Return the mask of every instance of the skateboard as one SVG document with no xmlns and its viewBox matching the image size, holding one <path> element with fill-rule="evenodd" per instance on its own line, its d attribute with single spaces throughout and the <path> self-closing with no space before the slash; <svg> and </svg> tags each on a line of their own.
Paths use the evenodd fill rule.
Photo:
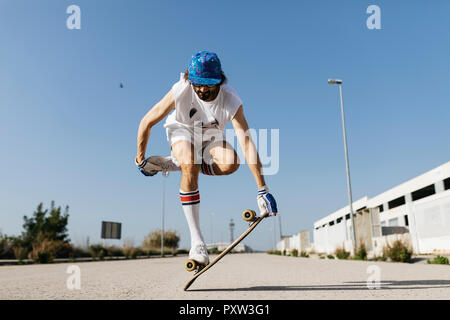
<svg viewBox="0 0 450 320">
<path fill-rule="evenodd" d="M 214 265 L 228 253 L 246 237 L 267 215 L 267 213 L 257 218 L 256 212 L 252 210 L 248 209 L 242 213 L 242 218 L 246 221 L 250 223 L 249 228 L 240 236 L 224 250 L 211 262 L 206 266 L 199 264 L 194 260 L 190 259 L 185 263 L 185 267 L 187 271 L 196 271 L 195 275 L 188 281 L 184 288 L 184 292 L 190 287 L 195 280 L 209 269 Z"/>
</svg>

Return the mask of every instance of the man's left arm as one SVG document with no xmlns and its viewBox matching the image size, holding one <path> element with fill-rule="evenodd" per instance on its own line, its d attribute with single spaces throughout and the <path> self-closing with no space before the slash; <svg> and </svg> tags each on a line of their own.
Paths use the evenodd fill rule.
<svg viewBox="0 0 450 320">
<path fill-rule="evenodd" d="M 245 157 L 247 163 L 255 179 L 258 189 L 258 194 L 257 198 L 258 206 L 261 212 L 261 214 L 276 215 L 277 211 L 277 205 L 275 200 L 269 192 L 269 190 L 265 182 L 264 176 L 262 173 L 262 165 L 255 145 L 252 140 L 249 130 L 248 124 L 243 113 L 243 106 L 241 105 L 232 120 L 232 123 L 240 145 Z"/>
</svg>

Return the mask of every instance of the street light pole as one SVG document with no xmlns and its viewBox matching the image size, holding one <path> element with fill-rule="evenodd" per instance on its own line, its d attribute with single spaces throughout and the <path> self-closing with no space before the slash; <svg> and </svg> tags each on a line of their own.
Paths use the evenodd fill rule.
<svg viewBox="0 0 450 320">
<path fill-rule="evenodd" d="M 165 256 L 164 255 L 164 230 L 165 226 L 164 226 L 165 206 L 165 191 L 166 179 L 169 174 L 169 172 L 167 171 L 162 171 L 163 180 L 162 185 L 163 183 L 162 192 L 162 220 L 161 239 L 161 257 Z"/>
<path fill-rule="evenodd" d="M 213 244 L 214 243 L 213 230 L 214 217 L 215 213 L 213 212 L 211 212 L 211 222 L 210 220 L 211 226 L 210 225 L 211 229 L 211 244 Z"/>
<path fill-rule="evenodd" d="M 347 182 L 349 203 L 350 215 L 352 231 L 352 242 L 353 246 L 354 254 L 356 253 L 356 236 L 354 220 L 353 214 L 352 197 L 350 174 L 348 154 L 347 141 L 344 112 L 343 99 L 342 80 L 336 79 L 328 79 L 328 82 L 330 85 L 337 84 L 339 85 L 340 96 L 341 110 L 341 115 L 343 132 L 344 144 L 345 153 L 346 167 Z"/>
</svg>

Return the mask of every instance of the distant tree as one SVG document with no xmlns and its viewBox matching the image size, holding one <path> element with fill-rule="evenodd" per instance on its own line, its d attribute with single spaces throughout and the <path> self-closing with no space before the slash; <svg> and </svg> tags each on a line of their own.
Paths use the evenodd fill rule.
<svg viewBox="0 0 450 320">
<path fill-rule="evenodd" d="M 21 237 L 23 242 L 23 246 L 31 250 L 33 244 L 43 237 L 48 240 L 53 241 L 69 242 L 67 226 L 69 215 L 68 213 L 70 207 L 66 206 L 63 214 L 60 206 L 56 208 L 52 200 L 50 209 L 43 210 L 43 203 L 40 203 L 37 208 L 32 217 L 24 216 L 24 222 L 23 226 L 24 230 Z"/>
</svg>

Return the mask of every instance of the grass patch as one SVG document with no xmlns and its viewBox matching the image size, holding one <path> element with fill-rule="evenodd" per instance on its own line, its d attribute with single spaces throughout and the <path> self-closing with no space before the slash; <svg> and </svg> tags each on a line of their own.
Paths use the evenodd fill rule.
<svg viewBox="0 0 450 320">
<path fill-rule="evenodd" d="M 355 256 L 352 258 L 355 260 L 367 260 L 367 251 L 365 246 L 364 243 L 360 243 L 359 247 L 357 249 Z"/>
<path fill-rule="evenodd" d="M 449 259 L 446 257 L 438 255 L 438 256 L 431 260 L 432 259 L 428 259 L 427 262 L 429 264 L 440 264 L 449 265 Z"/>
<path fill-rule="evenodd" d="M 335 255 L 338 259 L 342 260 L 348 259 L 350 255 L 350 252 L 346 251 L 343 247 L 341 248 L 337 248 L 335 251 Z"/>
</svg>

